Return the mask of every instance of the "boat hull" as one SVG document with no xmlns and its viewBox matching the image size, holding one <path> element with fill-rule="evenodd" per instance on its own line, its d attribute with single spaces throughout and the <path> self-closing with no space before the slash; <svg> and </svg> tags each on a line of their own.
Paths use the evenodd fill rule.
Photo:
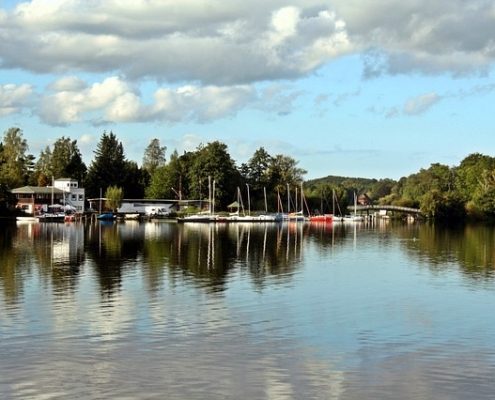
<svg viewBox="0 0 495 400">
<path fill-rule="evenodd" d="M 309 222 L 322 222 L 329 223 L 333 222 L 333 215 L 331 214 L 325 214 L 323 215 L 318 215 L 310 216 L 309 220 L 311 221 Z"/>
</svg>

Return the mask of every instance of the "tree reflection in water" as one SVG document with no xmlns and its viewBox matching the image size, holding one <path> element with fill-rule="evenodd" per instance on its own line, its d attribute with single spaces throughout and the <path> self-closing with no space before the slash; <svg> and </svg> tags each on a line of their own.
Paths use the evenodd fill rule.
<svg viewBox="0 0 495 400">
<path fill-rule="evenodd" d="M 411 228 L 403 227 L 397 231 L 405 239 L 404 243 L 412 256 L 428 260 L 427 264 L 430 269 L 437 273 L 453 268 L 460 268 L 465 277 L 474 280 L 490 280 L 494 279 L 495 257 L 495 227 L 486 225 L 461 225 L 451 226 L 428 224 L 418 224 Z"/>
<path fill-rule="evenodd" d="M 166 284 L 172 287 L 187 282 L 212 293 L 222 293 L 235 273 L 247 273 L 257 290 L 262 290 L 269 279 L 269 284 L 289 282 L 300 266 L 308 246 L 319 252 L 349 250 L 343 245 L 352 239 L 354 248 L 359 247 L 360 235 L 367 233 L 378 235 L 376 246 L 390 237 L 398 237 L 411 256 L 428 260 L 427 265 L 434 272 L 452 268 L 460 268 L 465 276 L 471 279 L 493 279 L 495 263 L 495 229 L 490 226 L 472 226 L 442 227 L 429 224 L 397 225 L 382 225 L 302 224 L 298 223 L 280 224 L 214 224 L 141 223 L 133 221 L 122 223 L 68 224 L 3 224 L 0 236 L 0 283 L 5 300 L 14 304 L 23 293 L 25 280 L 37 273 L 44 282 L 52 284 L 55 295 L 68 295 L 76 291 L 82 267 L 92 270 L 98 284 L 102 298 L 109 300 L 121 290 L 124 274 L 141 273 L 150 293 L 158 291 Z"/>
</svg>

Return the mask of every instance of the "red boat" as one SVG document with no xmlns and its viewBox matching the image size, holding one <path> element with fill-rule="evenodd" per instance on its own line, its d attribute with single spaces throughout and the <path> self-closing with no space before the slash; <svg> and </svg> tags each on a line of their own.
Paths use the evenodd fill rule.
<svg viewBox="0 0 495 400">
<path fill-rule="evenodd" d="M 324 214 L 322 215 L 318 215 L 310 216 L 309 218 L 311 222 L 324 222 L 329 223 L 333 221 L 333 214 Z"/>
</svg>

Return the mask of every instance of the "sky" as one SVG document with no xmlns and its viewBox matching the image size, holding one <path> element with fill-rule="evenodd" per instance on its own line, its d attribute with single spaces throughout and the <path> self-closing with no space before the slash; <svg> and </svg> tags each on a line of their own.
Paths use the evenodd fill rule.
<svg viewBox="0 0 495 400">
<path fill-rule="evenodd" d="M 495 156 L 494 116 L 495 2 L 488 0 L 327 0 L 62 0 L 0 1 L 0 133 L 13 126 L 21 128 L 34 156 L 62 136 L 76 140 L 85 160 L 89 165 L 103 131 L 112 131 L 123 144 L 127 158 L 141 163 L 145 147 L 156 137 L 170 152 L 195 150 L 199 144 L 218 140 L 227 143 L 230 155 L 240 166 L 262 145 L 271 155 L 286 154 L 298 160 L 308 179 L 330 175 L 399 179 L 437 162 L 452 166 L 474 151 Z"/>
</svg>

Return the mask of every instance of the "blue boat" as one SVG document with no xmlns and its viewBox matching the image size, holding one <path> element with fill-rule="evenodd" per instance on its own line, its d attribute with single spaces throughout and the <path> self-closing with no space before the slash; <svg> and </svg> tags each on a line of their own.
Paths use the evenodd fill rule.
<svg viewBox="0 0 495 400">
<path fill-rule="evenodd" d="M 98 214 L 96 218 L 99 220 L 113 220 L 117 217 L 111 212 L 108 212 L 104 213 Z"/>
</svg>

